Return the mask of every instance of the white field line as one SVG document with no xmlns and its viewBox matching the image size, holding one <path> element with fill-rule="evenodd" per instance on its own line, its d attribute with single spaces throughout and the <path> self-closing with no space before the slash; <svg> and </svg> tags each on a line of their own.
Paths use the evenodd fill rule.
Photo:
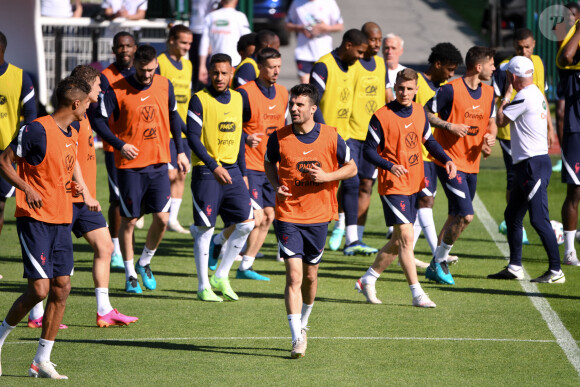
<svg viewBox="0 0 580 387">
<path fill-rule="evenodd" d="M 551 307 L 546 299 L 542 297 L 531 296 L 540 293 L 536 284 L 529 282 L 530 276 L 523 267 L 524 280 L 519 281 L 523 290 L 528 293 L 531 301 L 546 322 L 557 342 L 564 352 L 570 362 L 580 377 L 580 349 L 577 343 L 562 322 L 557 314 Z M 504 236 L 499 233 L 497 224 L 487 210 L 484 204 L 477 194 L 473 201 L 474 210 L 494 242 L 506 260 L 509 260 L 509 247 Z M 552 286 L 558 286 L 557 284 Z"/>
</svg>

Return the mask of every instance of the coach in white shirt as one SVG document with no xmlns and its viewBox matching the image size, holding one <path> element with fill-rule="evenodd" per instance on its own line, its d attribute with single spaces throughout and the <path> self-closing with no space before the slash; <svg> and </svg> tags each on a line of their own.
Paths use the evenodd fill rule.
<svg viewBox="0 0 580 387">
<path fill-rule="evenodd" d="M 507 226 L 507 234 L 510 251 L 510 263 L 505 269 L 487 277 L 494 279 L 524 279 L 521 260 L 522 252 L 522 222 L 526 212 L 530 210 L 530 222 L 538 233 L 549 258 L 549 270 L 531 282 L 556 283 L 565 283 L 565 278 L 560 266 L 560 257 L 557 242 L 550 223 L 547 190 L 551 174 L 551 162 L 548 155 L 547 104 L 545 97 L 533 82 L 534 67 L 531 60 L 522 56 L 515 56 L 510 61 L 507 68 L 507 80 L 518 93 L 510 104 L 508 99 L 503 100 L 496 117 L 498 126 L 510 125 L 512 159 L 514 164 L 515 180 L 514 188 L 510 195 L 504 215 Z"/>
</svg>

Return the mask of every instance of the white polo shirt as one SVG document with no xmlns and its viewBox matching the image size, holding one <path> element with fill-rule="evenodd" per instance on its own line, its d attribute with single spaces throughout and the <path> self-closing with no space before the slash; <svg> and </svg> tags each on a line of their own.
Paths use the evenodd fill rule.
<svg viewBox="0 0 580 387">
<path fill-rule="evenodd" d="M 519 91 L 514 98 L 513 101 L 504 108 L 504 114 L 514 123 L 510 125 L 511 145 L 512 158 L 514 164 L 534 156 L 544 155 L 548 153 L 547 124 L 547 108 L 544 96 L 536 85 L 532 84 Z"/>
</svg>

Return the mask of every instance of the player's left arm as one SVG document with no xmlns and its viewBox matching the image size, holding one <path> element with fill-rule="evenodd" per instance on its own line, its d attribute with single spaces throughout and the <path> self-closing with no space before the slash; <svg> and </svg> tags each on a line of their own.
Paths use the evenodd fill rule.
<svg viewBox="0 0 580 387">
<path fill-rule="evenodd" d="M 26 124 L 31 122 L 37 118 L 36 101 L 35 96 L 35 92 L 32 81 L 29 74 L 23 70 L 22 77 L 22 86 L 20 99 L 22 104 L 22 114 L 24 118 L 24 123 Z"/>
<path fill-rule="evenodd" d="M 269 136 L 264 161 L 265 174 L 276 193 L 278 200 L 284 200 L 292 195 L 288 186 L 280 184 L 277 166 L 277 163 L 281 161 L 281 157 L 280 153 L 279 144 L 276 131 Z"/>
<path fill-rule="evenodd" d="M 173 136 L 177 155 L 177 163 L 179 171 L 183 173 L 187 173 L 190 167 L 188 159 L 183 150 L 182 141 L 182 129 L 185 128 L 185 124 L 178 112 L 177 107 L 177 102 L 175 98 L 173 86 L 169 80 L 167 80 L 169 87 L 169 106 L 170 129 Z"/>
<path fill-rule="evenodd" d="M 310 75 L 310 81 L 309 83 L 316 87 L 319 93 L 320 99 L 321 100 L 324 94 L 326 87 L 326 81 L 328 78 L 328 72 L 326 64 L 320 62 L 315 64 Z M 323 116 L 321 110 L 319 105 L 314 115 L 315 122 L 323 124 L 326 122 Z"/>
<path fill-rule="evenodd" d="M 487 130 L 484 138 L 486 146 L 490 148 L 494 146 L 495 144 L 498 128 L 496 121 L 496 103 L 495 98 L 492 98 L 491 107 L 491 113 L 489 118 Z"/>
<path fill-rule="evenodd" d="M 343 139 L 337 133 L 337 144 L 336 155 L 339 165 L 342 165 L 337 170 L 326 172 L 322 168 L 315 165 L 311 168 L 307 169 L 308 173 L 310 176 L 311 180 L 317 183 L 321 183 L 344 180 L 352 177 L 356 175 L 358 171 L 355 163 L 350 154 L 350 149 Z"/>
</svg>

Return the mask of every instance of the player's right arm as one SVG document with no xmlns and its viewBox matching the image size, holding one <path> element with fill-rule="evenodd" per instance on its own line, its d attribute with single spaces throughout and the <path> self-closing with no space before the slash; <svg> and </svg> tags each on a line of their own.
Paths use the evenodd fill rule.
<svg viewBox="0 0 580 387">
<path fill-rule="evenodd" d="M 21 95 L 20 99 L 22 102 L 22 115 L 24 118 L 24 123 L 27 124 L 31 122 L 37 118 L 36 102 L 35 97 L 35 92 L 32 81 L 28 73 L 23 71 L 22 78 L 22 84 Z"/>
<path fill-rule="evenodd" d="M 449 131 L 459 137 L 463 137 L 467 135 L 470 126 L 463 124 L 456 124 L 446 121 L 447 116 L 448 117 L 452 107 L 453 101 L 453 87 L 450 85 L 445 85 L 440 88 L 434 97 L 425 104 L 425 108 L 430 124 L 437 128 Z M 439 112 L 439 116 L 435 115 Z"/>
<path fill-rule="evenodd" d="M 310 75 L 310 79 L 309 83 L 316 87 L 319 93 L 320 99 L 321 101 L 324 94 L 326 87 L 326 81 L 328 78 L 328 71 L 325 63 L 317 62 L 314 66 L 312 71 Z M 314 115 L 314 121 L 318 123 L 324 124 L 325 122 L 324 118 L 321 111 L 320 107 L 318 107 Z"/>
<path fill-rule="evenodd" d="M 577 20 L 575 27 L 576 29 L 574 34 L 570 40 L 566 44 L 561 51 L 557 59 L 559 65 L 564 67 L 565 66 L 572 65 L 574 62 L 574 58 L 579 47 L 580 41 L 580 32 L 579 23 Z"/>
<path fill-rule="evenodd" d="M 281 159 L 279 149 L 279 144 L 276 132 L 274 132 L 268 137 L 267 149 L 265 154 L 264 165 L 266 175 L 276 194 L 279 200 L 284 200 L 288 197 L 292 196 L 288 186 L 280 184 L 277 168 L 277 164 Z"/>
<path fill-rule="evenodd" d="M 385 142 L 382 125 L 377 117 L 373 115 L 369 123 L 367 135 L 363 148 L 363 156 L 366 160 L 379 168 L 390 171 L 398 177 L 407 172 L 405 168 L 400 165 L 397 165 L 385 159 L 379 155 L 377 149 L 383 149 L 385 145 Z"/>
</svg>

